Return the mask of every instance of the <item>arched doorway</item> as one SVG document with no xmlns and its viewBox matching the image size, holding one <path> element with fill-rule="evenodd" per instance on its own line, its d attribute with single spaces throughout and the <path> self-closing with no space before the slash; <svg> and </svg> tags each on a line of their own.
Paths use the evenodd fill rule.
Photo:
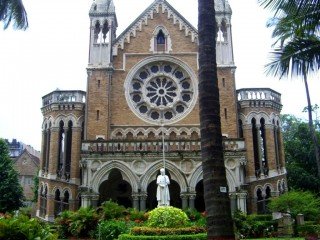
<svg viewBox="0 0 320 240">
<path fill-rule="evenodd" d="M 120 205 L 122 205 L 128 208 L 128 207 L 132 207 L 132 189 L 130 185 L 127 181 L 123 180 L 122 176 L 119 170 L 114 169 L 110 172 L 108 180 L 105 181 L 100 185 L 99 190 L 100 197 L 99 200 L 99 205 L 106 201 L 111 200 L 118 203 Z"/>
<path fill-rule="evenodd" d="M 199 212 L 204 212 L 205 210 L 204 193 L 203 180 L 202 180 L 198 182 L 196 186 L 196 192 L 195 205 L 195 209 Z"/>
<path fill-rule="evenodd" d="M 170 180 L 169 190 L 170 194 L 170 205 L 178 208 L 182 208 L 182 201 L 180 196 L 181 190 L 179 185 L 176 181 L 171 179 L 170 174 L 166 168 L 166 176 L 167 174 Z M 146 208 L 150 210 L 156 208 L 158 204 L 156 197 L 157 186 L 156 181 L 157 180 L 153 180 L 148 186 L 147 191 L 147 197 L 146 204 Z M 157 177 L 160 173 L 160 172 L 157 175 Z"/>
</svg>

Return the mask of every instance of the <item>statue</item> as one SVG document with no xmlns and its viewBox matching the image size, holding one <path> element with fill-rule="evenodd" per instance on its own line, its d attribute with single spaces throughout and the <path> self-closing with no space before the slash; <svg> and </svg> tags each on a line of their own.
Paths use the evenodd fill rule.
<svg viewBox="0 0 320 240">
<path fill-rule="evenodd" d="M 157 195 L 158 207 L 161 206 L 170 206 L 170 196 L 169 189 L 168 185 L 170 184 L 169 176 L 165 175 L 165 169 L 163 168 L 160 169 L 160 174 L 157 178 L 157 186 L 158 184 L 157 191 Z"/>
</svg>

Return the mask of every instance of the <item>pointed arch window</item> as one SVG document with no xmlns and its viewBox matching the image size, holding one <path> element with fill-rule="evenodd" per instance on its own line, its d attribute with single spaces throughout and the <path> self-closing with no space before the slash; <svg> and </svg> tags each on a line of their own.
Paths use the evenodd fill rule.
<svg viewBox="0 0 320 240">
<path fill-rule="evenodd" d="M 260 146 L 262 166 L 263 173 L 264 175 L 268 175 L 268 162 L 267 145 L 266 132 L 265 119 L 263 118 L 261 118 L 260 123 L 260 128 L 261 146 Z"/>
<path fill-rule="evenodd" d="M 59 126 L 59 134 L 58 151 L 57 168 L 57 177 L 60 178 L 61 178 L 63 171 L 63 165 L 65 153 L 65 139 L 64 122 L 62 121 L 60 121 Z"/>
<path fill-rule="evenodd" d="M 153 36 L 151 40 L 151 45 L 150 50 L 154 52 L 155 53 L 162 53 L 166 52 L 167 53 L 171 51 L 172 49 L 171 39 L 169 34 L 167 30 L 162 26 L 158 26 L 153 33 Z"/>
<path fill-rule="evenodd" d="M 60 191 L 58 188 L 55 192 L 54 205 L 54 216 L 57 217 L 59 216 L 62 211 L 61 200 L 60 195 Z"/>
<path fill-rule="evenodd" d="M 261 173 L 260 165 L 259 146 L 258 130 L 256 120 L 254 117 L 251 122 L 252 128 L 252 135 L 254 158 L 255 171 L 256 177 L 259 177 Z"/>
<path fill-rule="evenodd" d="M 69 201 L 70 195 L 68 191 L 65 191 L 64 193 L 64 197 L 62 203 L 62 210 L 64 211 L 69 210 Z"/>
</svg>

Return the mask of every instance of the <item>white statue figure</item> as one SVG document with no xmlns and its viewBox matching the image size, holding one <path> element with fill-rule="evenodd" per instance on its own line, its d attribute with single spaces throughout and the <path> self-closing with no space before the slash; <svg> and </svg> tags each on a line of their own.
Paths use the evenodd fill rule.
<svg viewBox="0 0 320 240">
<path fill-rule="evenodd" d="M 168 185 L 170 184 L 169 176 L 165 175 L 165 169 L 163 168 L 160 169 L 160 174 L 157 178 L 157 186 L 158 184 L 157 191 L 157 195 L 158 207 L 161 206 L 169 206 L 170 204 L 170 196 L 169 189 Z"/>
</svg>

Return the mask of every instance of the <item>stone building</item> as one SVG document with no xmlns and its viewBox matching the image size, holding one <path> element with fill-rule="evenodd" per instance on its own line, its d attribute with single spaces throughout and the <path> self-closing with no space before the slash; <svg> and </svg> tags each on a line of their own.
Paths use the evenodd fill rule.
<svg viewBox="0 0 320 240">
<path fill-rule="evenodd" d="M 19 173 L 19 180 L 24 192 L 25 200 L 24 204 L 31 207 L 33 206 L 34 194 L 34 179 L 38 172 L 40 165 L 40 159 L 36 156 L 31 153 L 26 149 L 24 149 L 22 153 L 12 161 L 14 161 L 14 166 L 15 170 Z"/>
<path fill-rule="evenodd" d="M 195 208 L 200 211 L 204 210 L 200 144 L 198 91 L 198 32 L 184 17 L 165 0 L 156 0 L 119 35 L 115 35 L 118 24 L 113 0 L 96 0 L 89 11 L 90 21 L 90 37 L 87 87 L 87 91 L 54 91 L 43 97 L 43 128 L 38 216 L 51 222 L 64 208 L 74 210 L 81 206 L 96 206 L 107 200 L 111 199 L 127 207 L 132 207 L 142 210 L 156 208 L 156 178 L 165 158 L 167 175 L 171 178 L 170 190 L 171 205 L 182 208 Z M 286 174 L 282 139 L 280 128 L 281 95 L 271 89 L 236 89 L 232 39 L 231 18 L 232 13 L 228 0 L 215 0 L 218 31 L 217 52 L 218 74 L 220 94 L 222 130 L 224 138 L 225 162 L 232 210 L 238 208 L 245 212 L 264 212 L 267 199 L 286 190 Z"/>
</svg>

